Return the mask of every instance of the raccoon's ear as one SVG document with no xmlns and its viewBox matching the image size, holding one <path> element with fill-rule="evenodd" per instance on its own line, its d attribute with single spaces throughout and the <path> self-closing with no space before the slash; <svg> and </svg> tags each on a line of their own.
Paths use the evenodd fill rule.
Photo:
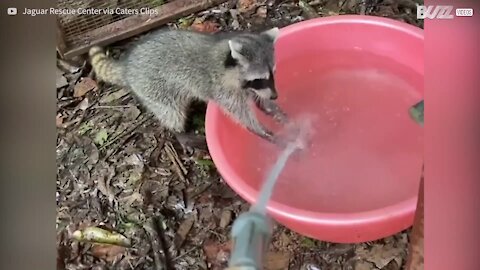
<svg viewBox="0 0 480 270">
<path fill-rule="evenodd" d="M 231 55 L 233 58 L 241 63 L 244 62 L 244 57 L 241 53 L 242 48 L 242 44 L 234 40 L 229 40 L 228 42 L 231 54 Z"/>
<path fill-rule="evenodd" d="M 274 27 L 276 28 L 273 28 L 269 30 L 264 31 L 262 34 L 267 35 L 269 37 L 275 42 L 278 37 L 280 33 L 280 31 L 278 27 Z"/>
</svg>

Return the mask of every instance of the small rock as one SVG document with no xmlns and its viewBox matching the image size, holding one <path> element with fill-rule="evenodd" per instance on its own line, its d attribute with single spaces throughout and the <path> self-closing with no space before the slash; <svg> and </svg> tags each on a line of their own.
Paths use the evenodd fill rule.
<svg viewBox="0 0 480 270">
<path fill-rule="evenodd" d="M 228 210 L 223 210 L 222 215 L 221 213 L 221 218 L 219 226 L 222 228 L 226 228 L 230 223 L 232 219 L 232 211 Z"/>
</svg>

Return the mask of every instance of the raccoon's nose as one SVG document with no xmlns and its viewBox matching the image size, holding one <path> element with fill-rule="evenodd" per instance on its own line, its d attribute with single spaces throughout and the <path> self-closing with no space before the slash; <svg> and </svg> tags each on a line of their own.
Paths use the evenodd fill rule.
<svg viewBox="0 0 480 270">
<path fill-rule="evenodd" d="M 276 100 L 278 98 L 278 94 L 276 92 L 272 92 L 270 99 L 272 100 Z"/>
</svg>

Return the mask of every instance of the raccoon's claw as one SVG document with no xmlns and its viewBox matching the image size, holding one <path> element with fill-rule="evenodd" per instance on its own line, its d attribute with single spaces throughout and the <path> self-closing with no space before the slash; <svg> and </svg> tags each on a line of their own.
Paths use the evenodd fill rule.
<svg viewBox="0 0 480 270">
<path fill-rule="evenodd" d="M 278 147 L 282 148 L 286 147 L 287 143 L 281 136 L 275 135 L 271 132 L 267 132 L 263 139 L 265 139 L 271 143 L 277 146 Z"/>
<path fill-rule="evenodd" d="M 288 144 L 288 140 L 281 136 L 275 135 L 271 132 L 270 131 L 266 131 L 261 137 L 267 141 L 280 148 L 285 148 L 287 145 Z"/>
<path fill-rule="evenodd" d="M 269 142 L 273 144 L 277 144 L 278 139 L 277 136 L 274 135 L 273 132 L 269 131 L 264 131 L 263 134 L 260 135 L 260 137 Z"/>
<path fill-rule="evenodd" d="M 275 102 L 269 100 L 267 101 L 257 101 L 257 106 L 266 114 L 272 117 L 273 119 L 281 124 L 286 124 L 288 121 L 288 116 L 283 111 Z"/>
</svg>

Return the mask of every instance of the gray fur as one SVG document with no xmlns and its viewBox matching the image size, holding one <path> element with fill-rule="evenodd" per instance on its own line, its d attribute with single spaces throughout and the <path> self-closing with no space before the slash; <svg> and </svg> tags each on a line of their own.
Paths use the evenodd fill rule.
<svg viewBox="0 0 480 270">
<path fill-rule="evenodd" d="M 114 64 L 108 65 L 99 61 L 92 65 L 96 73 L 100 74 L 100 78 L 108 83 L 116 80 L 106 78 L 101 74 L 123 74 L 122 78 L 117 78 L 118 84 L 129 87 L 147 108 L 152 111 L 164 126 L 176 132 L 184 132 L 188 106 L 193 99 L 205 101 L 214 101 L 235 120 L 250 131 L 266 139 L 273 140 L 273 135 L 258 120 L 251 105 L 255 103 L 267 114 L 273 116 L 280 121 L 285 119 L 285 115 L 273 101 L 276 97 L 276 91 L 274 87 L 253 88 L 245 85 L 245 80 L 264 79 L 270 79 L 271 71 L 275 68 L 274 55 L 274 42 L 278 34 L 277 28 L 258 34 L 238 34 L 226 33 L 213 35 L 179 30 L 157 30 L 143 37 L 118 61 L 111 59 L 97 58 Z M 116 72 L 101 71 L 100 66 L 116 68 Z M 99 47 L 91 49 L 91 56 L 93 61 Z M 232 66 L 232 60 L 237 64 Z"/>
</svg>

